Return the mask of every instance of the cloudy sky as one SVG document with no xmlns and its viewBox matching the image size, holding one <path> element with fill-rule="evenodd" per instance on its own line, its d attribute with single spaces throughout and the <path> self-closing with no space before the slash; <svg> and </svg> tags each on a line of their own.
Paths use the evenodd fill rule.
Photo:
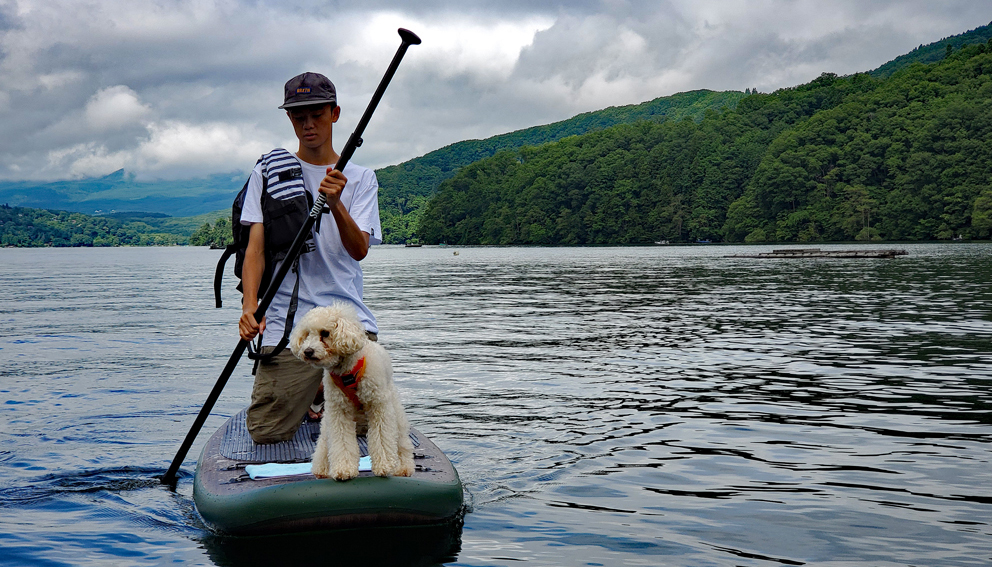
<svg viewBox="0 0 992 567">
<path fill-rule="evenodd" d="M 844 74 L 869 70 L 914 48 L 991 22 L 992 2 L 979 0 L 583 0 L 553 2 L 542 0 L 367 0 L 347 3 L 330 0 L 0 0 L 0 180 L 96 177 L 122 168 L 143 178 L 179 178 L 249 170 L 258 156 L 276 146 L 297 147 L 289 122 L 281 110 L 283 82 L 306 69 L 326 73 L 337 85 L 343 116 L 334 133 L 339 151 L 364 109 L 399 42 L 397 27 L 410 28 L 424 43 L 410 49 L 373 120 L 353 161 L 373 168 L 395 164 L 464 139 L 479 138 L 564 119 L 581 112 L 634 103 L 693 89 L 769 91 L 806 82 L 826 71 Z"/>
</svg>

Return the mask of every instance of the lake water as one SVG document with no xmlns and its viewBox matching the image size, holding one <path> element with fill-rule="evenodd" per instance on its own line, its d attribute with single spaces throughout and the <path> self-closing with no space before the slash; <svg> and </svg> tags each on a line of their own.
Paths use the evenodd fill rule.
<svg viewBox="0 0 992 567">
<path fill-rule="evenodd" d="M 353 533 L 321 538 L 223 538 L 212 535 L 199 521 L 191 498 L 194 463 L 207 436 L 247 403 L 251 381 L 247 360 L 237 369 L 185 462 L 175 492 L 158 483 L 237 341 L 238 296 L 228 275 L 224 309 L 214 309 L 211 282 L 217 252 L 202 248 L 0 249 L 0 565 L 523 565 L 831 565 L 990 565 L 992 547 L 992 244 L 901 244 L 910 254 L 890 260 L 768 260 L 724 258 L 742 248 L 715 246 L 553 249 L 532 248 L 376 247 L 365 262 L 366 299 L 378 318 L 411 421 L 448 453 L 466 485 L 465 523 L 432 532 Z"/>
</svg>

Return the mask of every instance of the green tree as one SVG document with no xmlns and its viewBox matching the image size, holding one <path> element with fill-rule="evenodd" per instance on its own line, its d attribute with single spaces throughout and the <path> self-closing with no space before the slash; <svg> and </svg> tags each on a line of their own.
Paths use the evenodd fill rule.
<svg viewBox="0 0 992 567">
<path fill-rule="evenodd" d="M 206 222 L 189 237 L 189 244 L 193 246 L 208 246 L 212 240 L 212 234 L 213 230 L 210 222 Z"/>
<path fill-rule="evenodd" d="M 971 217 L 971 223 L 976 232 L 975 236 L 982 238 L 989 238 L 992 234 L 992 188 L 986 187 L 974 201 Z"/>
</svg>

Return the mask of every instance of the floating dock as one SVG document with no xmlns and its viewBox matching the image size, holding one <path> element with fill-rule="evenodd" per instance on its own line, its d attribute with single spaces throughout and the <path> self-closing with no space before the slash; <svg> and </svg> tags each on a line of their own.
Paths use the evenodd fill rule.
<svg viewBox="0 0 992 567">
<path fill-rule="evenodd" d="M 804 248 L 802 249 L 781 249 L 755 254 L 739 254 L 726 256 L 730 258 L 783 258 L 787 259 L 810 258 L 893 258 L 897 256 L 908 254 L 906 250 L 886 249 L 840 250 L 823 250 L 816 248 Z"/>
</svg>

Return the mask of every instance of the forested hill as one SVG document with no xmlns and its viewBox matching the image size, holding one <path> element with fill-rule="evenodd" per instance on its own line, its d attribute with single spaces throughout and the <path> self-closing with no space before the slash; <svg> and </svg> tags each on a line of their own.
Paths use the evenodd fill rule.
<svg viewBox="0 0 992 567">
<path fill-rule="evenodd" d="M 411 236 L 420 210 L 442 181 L 451 178 L 460 168 L 503 151 L 544 144 L 570 136 L 584 134 L 613 126 L 646 120 L 654 122 L 677 121 L 687 118 L 700 121 L 707 111 L 733 108 L 745 94 L 737 91 L 717 92 L 706 90 L 698 90 L 655 99 L 641 104 L 613 107 L 581 114 L 563 121 L 529 128 L 480 140 L 467 140 L 450 145 L 400 164 L 379 169 L 376 173 L 380 186 L 380 205 L 383 229 L 390 242 L 403 242 Z"/>
<path fill-rule="evenodd" d="M 941 62 L 928 65 L 916 63 L 882 80 L 864 73 L 842 78 L 827 73 L 807 85 L 743 98 L 733 111 L 709 114 L 699 123 L 688 121 L 622 125 L 540 146 L 507 151 L 465 167 L 442 185 L 421 218 L 417 236 L 428 243 L 495 244 L 628 244 L 661 241 L 799 241 L 885 239 L 987 238 L 992 227 L 992 51 L 986 43 L 947 53 Z"/>
<path fill-rule="evenodd" d="M 187 243 L 189 234 L 201 223 L 206 222 L 205 216 L 176 219 L 163 214 L 145 213 L 119 213 L 97 217 L 75 212 L 16 207 L 0 203 L 0 247 L 67 247 L 177 245 Z M 230 233 L 229 220 L 227 226 Z"/>
<path fill-rule="evenodd" d="M 945 58 L 949 48 L 952 52 L 962 48 L 967 45 L 985 44 L 992 38 L 992 23 L 961 34 L 945 38 L 927 45 L 921 45 L 909 53 L 899 56 L 869 73 L 876 78 L 885 78 L 913 63 L 922 63 L 927 64 L 937 62 Z"/>
</svg>

